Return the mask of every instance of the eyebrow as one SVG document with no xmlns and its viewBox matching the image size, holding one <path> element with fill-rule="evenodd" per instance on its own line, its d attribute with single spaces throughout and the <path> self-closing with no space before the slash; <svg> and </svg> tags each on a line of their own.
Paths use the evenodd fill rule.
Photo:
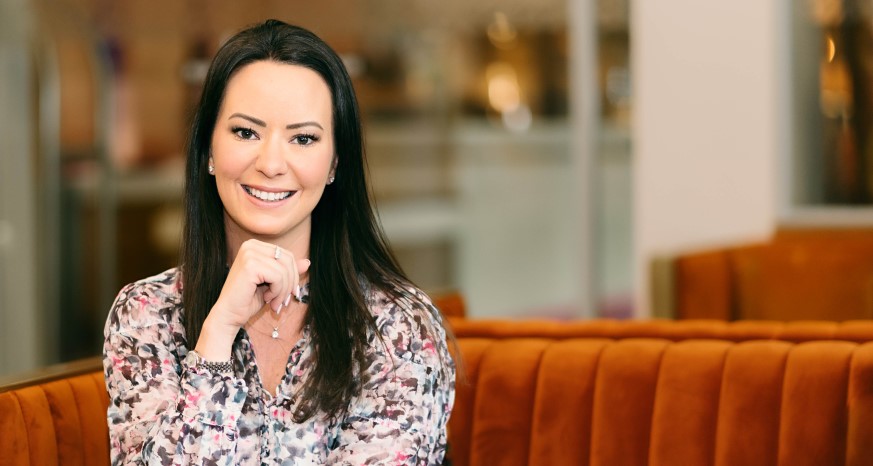
<svg viewBox="0 0 873 466">
<path fill-rule="evenodd" d="M 236 117 L 244 119 L 258 126 L 266 127 L 266 122 L 257 118 L 245 114 L 239 113 L 234 113 L 227 118 L 230 119 Z M 290 124 L 285 127 L 287 129 L 296 129 L 307 126 L 314 126 L 322 130 L 324 129 L 320 124 L 314 121 L 307 121 L 303 122 Z"/>
<path fill-rule="evenodd" d="M 322 130 L 324 129 L 321 125 L 314 121 L 308 121 L 306 122 L 296 123 L 287 125 L 285 129 L 296 129 L 307 126 L 313 126 L 317 127 Z"/>
</svg>

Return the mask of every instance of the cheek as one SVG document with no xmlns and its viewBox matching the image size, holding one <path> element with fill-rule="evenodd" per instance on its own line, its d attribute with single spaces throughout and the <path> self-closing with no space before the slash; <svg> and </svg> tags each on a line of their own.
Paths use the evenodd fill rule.
<svg viewBox="0 0 873 466">
<path fill-rule="evenodd" d="M 240 149 L 233 150 L 231 145 L 222 144 L 221 141 L 214 140 L 212 146 L 212 158 L 216 177 L 222 178 L 230 176 L 235 177 L 244 170 L 248 163 L 248 159 L 246 153 L 239 150 Z"/>
<path fill-rule="evenodd" d="M 326 184 L 327 179 L 331 166 L 333 158 L 333 151 L 329 149 L 328 150 L 320 151 L 316 156 L 298 160 L 297 163 L 293 163 L 295 173 L 299 181 L 306 187 L 315 187 Z"/>
<path fill-rule="evenodd" d="M 309 188 L 313 188 L 323 184 L 326 177 L 326 171 L 322 169 L 321 164 L 298 164 L 295 168 L 295 175 L 303 187 Z"/>
</svg>

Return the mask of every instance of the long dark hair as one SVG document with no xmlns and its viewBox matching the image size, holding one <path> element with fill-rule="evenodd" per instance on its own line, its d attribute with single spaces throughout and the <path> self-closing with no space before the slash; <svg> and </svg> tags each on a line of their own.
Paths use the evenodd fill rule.
<svg viewBox="0 0 873 466">
<path fill-rule="evenodd" d="M 219 295 L 226 277 L 227 248 L 222 205 L 214 179 L 206 172 L 213 131 L 227 83 L 238 69 L 255 61 L 269 60 L 306 67 L 318 73 L 330 89 L 333 108 L 334 147 L 338 158 L 335 182 L 327 186 L 312 214 L 310 285 L 309 306 L 306 322 L 310 327 L 315 359 L 314 367 L 296 403 L 296 417 L 301 421 L 320 411 L 334 418 L 345 410 L 350 399 L 359 393 L 362 380 L 356 380 L 366 369 L 365 353 L 368 328 L 378 332 L 373 316 L 368 309 L 361 282 L 380 288 L 395 300 L 409 282 L 390 252 L 373 212 L 366 182 L 362 132 L 358 106 L 350 78 L 338 55 L 317 36 L 307 30 L 275 20 L 269 20 L 236 34 L 221 47 L 209 68 L 200 102 L 194 117 L 187 152 L 182 268 L 182 296 L 185 313 L 186 338 L 191 346 L 198 340 L 203 322 Z"/>
</svg>

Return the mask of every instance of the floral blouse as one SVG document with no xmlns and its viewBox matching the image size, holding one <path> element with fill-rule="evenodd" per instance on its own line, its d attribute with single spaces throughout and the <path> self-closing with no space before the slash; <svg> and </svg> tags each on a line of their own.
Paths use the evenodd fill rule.
<svg viewBox="0 0 873 466">
<path fill-rule="evenodd" d="M 382 291 L 364 290 L 383 339 L 378 339 L 373 331 L 369 337 L 368 368 L 369 381 L 358 398 L 353 399 L 344 418 L 332 423 L 323 415 L 316 415 L 300 424 L 294 421 L 292 399 L 304 382 L 314 361 L 308 327 L 291 351 L 286 372 L 274 397 L 261 385 L 251 342 L 243 329 L 233 344 L 234 373 L 226 376 L 187 366 L 184 360 L 188 350 L 183 323 L 179 269 L 171 269 L 161 274 L 123 287 L 113 305 L 105 327 L 104 368 L 110 400 L 108 414 L 112 465 L 326 465 L 429 465 L 442 463 L 446 448 L 446 425 L 454 400 L 454 365 L 447 348 L 441 317 L 424 294 L 415 288 L 406 289 L 425 305 L 404 297 L 392 302 Z"/>
</svg>

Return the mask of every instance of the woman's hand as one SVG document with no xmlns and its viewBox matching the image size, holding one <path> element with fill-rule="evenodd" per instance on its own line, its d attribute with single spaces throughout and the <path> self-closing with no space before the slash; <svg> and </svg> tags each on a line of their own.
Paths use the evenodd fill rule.
<svg viewBox="0 0 873 466">
<path fill-rule="evenodd" d="M 231 344 L 237 333 L 248 321 L 268 303 L 273 311 L 278 313 L 288 304 L 298 289 L 301 275 L 309 269 L 310 261 L 306 259 L 297 260 L 291 252 L 269 243 L 249 239 L 242 244 L 232 265 L 218 299 L 208 314 L 196 349 L 206 360 L 225 360 L 229 358 Z"/>
<path fill-rule="evenodd" d="M 277 313 L 290 302 L 300 283 L 300 275 L 307 271 L 310 263 L 305 259 L 298 261 L 290 251 L 282 249 L 275 245 L 251 239 L 242 244 L 232 265 L 220 295 L 210 313 L 211 318 L 213 313 L 222 323 L 240 328 L 267 303 Z"/>
</svg>

